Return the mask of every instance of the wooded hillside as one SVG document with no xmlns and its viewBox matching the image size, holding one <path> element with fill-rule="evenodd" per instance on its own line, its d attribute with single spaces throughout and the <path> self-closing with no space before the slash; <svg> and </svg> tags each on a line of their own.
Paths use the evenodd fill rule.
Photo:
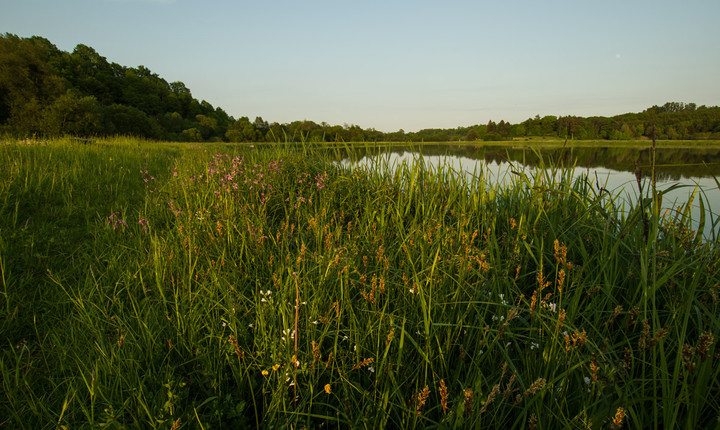
<svg viewBox="0 0 720 430">
<path fill-rule="evenodd" d="M 333 125 L 305 120 L 282 124 L 268 122 L 257 116 L 252 122 L 245 116 L 235 119 L 220 108 L 194 98 L 190 90 L 181 82 L 168 82 L 144 66 L 129 67 L 110 62 L 91 47 L 80 44 L 71 53 L 60 50 L 47 39 L 40 37 L 23 38 L 10 34 L 0 35 L 0 133 L 18 136 L 43 135 L 47 136 L 64 135 L 88 136 L 129 135 L 168 141 L 219 141 L 246 142 L 294 140 L 339 141 L 441 141 L 506 140 L 516 138 L 545 137 L 619 140 L 652 138 L 654 128 L 657 139 L 720 139 L 720 107 L 697 106 L 693 103 L 669 102 L 662 106 L 654 106 L 639 113 L 629 113 L 611 117 L 537 116 L 517 124 L 502 121 L 450 129 L 425 129 L 415 132 L 384 132 L 355 125 Z"/>
</svg>

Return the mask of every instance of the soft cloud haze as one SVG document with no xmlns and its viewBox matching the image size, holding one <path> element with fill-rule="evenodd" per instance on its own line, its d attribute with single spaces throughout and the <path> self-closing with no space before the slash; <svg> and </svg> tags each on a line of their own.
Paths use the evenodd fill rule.
<svg viewBox="0 0 720 430">
<path fill-rule="evenodd" d="M 720 51 L 716 46 L 720 36 L 720 0 L 654 1 L 438 1 L 271 1 L 261 2 L 166 0 L 0 0 L 0 30 L 24 37 L 41 35 L 68 52 L 80 43 L 91 46 L 110 61 L 129 66 L 144 65 L 168 81 L 183 81 L 198 99 L 204 99 L 233 115 L 282 122 L 306 119 L 334 124 L 352 123 L 385 131 L 461 126 L 502 120 L 518 122 L 536 115 L 611 115 L 642 110 L 652 105 L 673 101 L 720 105 Z"/>
</svg>

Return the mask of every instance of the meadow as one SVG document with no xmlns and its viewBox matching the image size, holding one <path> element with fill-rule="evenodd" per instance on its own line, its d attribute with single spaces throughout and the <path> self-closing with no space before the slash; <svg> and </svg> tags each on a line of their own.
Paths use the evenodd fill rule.
<svg viewBox="0 0 720 430">
<path fill-rule="evenodd" d="M 0 146 L 0 372 L 0 427 L 15 428 L 456 428 L 710 428 L 720 425 L 720 356 L 716 347 L 720 329 L 720 248 L 691 229 L 690 204 L 665 213 L 658 211 L 660 195 L 643 179 L 644 197 L 636 207 L 621 207 L 617 197 L 584 179 L 571 180 L 559 167 L 512 175 L 511 185 L 499 186 L 477 176 L 456 175 L 449 167 L 428 171 L 422 161 L 389 166 L 343 167 L 335 160 L 356 157 L 355 148 L 314 144 L 172 144 L 119 138 L 89 142 L 70 140 L 3 140 Z"/>
</svg>

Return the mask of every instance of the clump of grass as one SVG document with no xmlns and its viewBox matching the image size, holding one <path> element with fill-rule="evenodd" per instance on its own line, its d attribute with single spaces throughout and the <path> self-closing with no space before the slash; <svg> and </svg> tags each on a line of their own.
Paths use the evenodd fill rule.
<svg viewBox="0 0 720 430">
<path fill-rule="evenodd" d="M 0 363 L 3 395 L 0 411 L 5 423 L 27 428 L 88 425 L 148 427 L 284 425 L 314 427 L 326 422 L 346 427 L 505 426 L 518 427 L 633 426 L 660 421 L 664 426 L 703 427 L 715 422 L 720 411 L 716 340 L 718 333 L 718 244 L 687 236 L 688 218 L 662 219 L 648 207 L 619 210 L 616 199 L 560 169 L 517 174 L 504 186 L 488 182 L 481 172 L 469 178 L 444 167 L 430 171 L 421 160 L 392 166 L 344 167 L 333 161 L 357 150 L 309 145 L 235 146 L 170 146 L 124 139 L 81 145 L 68 140 L 43 143 L 3 142 L 0 154 L 0 278 L 3 288 Z"/>
</svg>

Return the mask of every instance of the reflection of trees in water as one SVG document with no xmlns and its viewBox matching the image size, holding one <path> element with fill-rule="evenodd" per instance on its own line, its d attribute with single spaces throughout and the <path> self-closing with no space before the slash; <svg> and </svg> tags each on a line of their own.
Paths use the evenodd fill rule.
<svg viewBox="0 0 720 430">
<path fill-rule="evenodd" d="M 544 149 L 539 153 L 545 165 L 576 166 L 586 168 L 596 168 L 601 167 L 620 171 L 635 172 L 636 162 L 643 176 L 648 177 L 651 173 L 651 149 L 617 148 L 607 147 L 562 148 Z M 478 160 L 483 160 L 487 163 L 517 162 L 532 167 L 537 167 L 541 160 L 532 148 L 515 148 L 504 146 L 485 146 L 450 144 L 440 145 L 432 145 L 390 146 L 370 148 L 355 148 L 358 158 L 375 155 L 386 152 L 392 152 L 402 156 L 405 152 L 420 153 L 427 156 L 455 156 Z M 683 176 L 705 177 L 720 176 L 720 149 L 712 148 L 685 149 L 681 148 L 656 148 L 656 174 L 658 179 L 676 180 Z"/>
</svg>

